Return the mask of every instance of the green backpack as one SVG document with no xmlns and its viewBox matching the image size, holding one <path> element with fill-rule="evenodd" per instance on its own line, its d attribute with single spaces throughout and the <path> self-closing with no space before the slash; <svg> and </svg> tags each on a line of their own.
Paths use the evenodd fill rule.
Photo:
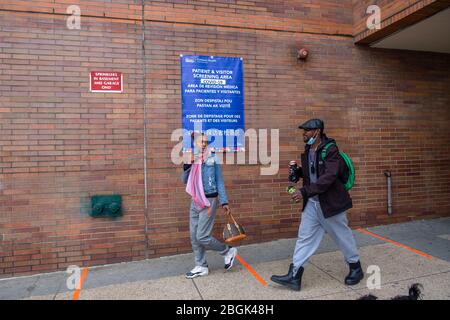
<svg viewBox="0 0 450 320">
<path fill-rule="evenodd" d="M 353 187 L 355 178 L 355 171 L 352 160 L 351 159 L 347 154 L 341 151 L 338 151 L 345 162 L 345 163 L 348 169 L 348 178 L 346 182 L 343 181 L 345 189 L 348 191 L 349 190 Z M 331 145 L 335 145 L 335 143 L 333 142 L 329 142 L 322 150 L 321 156 L 323 161 L 325 159 L 327 150 Z"/>
</svg>

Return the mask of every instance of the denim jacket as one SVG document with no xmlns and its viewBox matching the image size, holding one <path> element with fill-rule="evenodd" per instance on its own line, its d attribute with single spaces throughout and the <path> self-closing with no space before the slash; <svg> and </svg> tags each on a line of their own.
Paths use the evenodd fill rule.
<svg viewBox="0 0 450 320">
<path fill-rule="evenodd" d="M 202 165 L 202 181 L 204 190 L 206 197 L 210 198 L 219 196 L 221 205 L 223 206 L 228 204 L 228 198 L 226 193 L 222 171 L 221 166 L 218 162 L 218 160 L 214 152 L 210 152 L 207 157 L 205 161 Z M 191 169 L 192 164 L 184 164 L 182 178 L 183 183 L 186 184 L 188 180 Z"/>
</svg>

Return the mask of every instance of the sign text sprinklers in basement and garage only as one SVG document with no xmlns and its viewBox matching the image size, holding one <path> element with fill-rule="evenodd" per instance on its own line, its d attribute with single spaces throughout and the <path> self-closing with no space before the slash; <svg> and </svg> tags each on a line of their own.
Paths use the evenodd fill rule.
<svg viewBox="0 0 450 320">
<path fill-rule="evenodd" d="M 97 71 L 91 71 L 90 74 L 90 92 L 114 93 L 123 93 L 123 76 L 121 72 Z"/>
</svg>

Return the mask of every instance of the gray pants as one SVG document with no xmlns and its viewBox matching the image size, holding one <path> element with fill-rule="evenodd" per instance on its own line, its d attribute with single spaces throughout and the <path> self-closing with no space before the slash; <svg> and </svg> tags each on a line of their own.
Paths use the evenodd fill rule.
<svg viewBox="0 0 450 320">
<path fill-rule="evenodd" d="M 309 199 L 304 211 L 303 211 L 296 244 L 293 257 L 294 273 L 309 260 L 310 257 L 316 252 L 326 231 L 339 247 L 343 254 L 347 263 L 354 263 L 359 261 L 359 256 L 354 237 L 348 223 L 346 212 L 341 213 L 332 217 L 325 219 L 321 210 L 320 203 Z"/>
<path fill-rule="evenodd" d="M 200 266 L 207 267 L 206 254 L 206 249 L 217 251 L 222 255 L 225 255 L 228 251 L 230 247 L 219 241 L 213 237 L 211 235 L 213 227 L 217 205 L 217 198 L 208 198 L 211 204 L 211 208 L 198 209 L 192 200 L 190 211 L 190 233 L 192 246 L 195 258 L 195 262 L 196 266 Z"/>
</svg>

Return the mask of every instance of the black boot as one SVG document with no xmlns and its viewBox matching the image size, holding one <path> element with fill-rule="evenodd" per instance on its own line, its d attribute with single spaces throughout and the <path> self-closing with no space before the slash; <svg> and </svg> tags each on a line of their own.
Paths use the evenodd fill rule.
<svg viewBox="0 0 450 320">
<path fill-rule="evenodd" d="M 301 266 L 295 275 L 293 273 L 294 265 L 290 264 L 289 270 L 287 275 L 281 276 L 273 275 L 271 278 L 272 281 L 290 288 L 297 291 L 300 291 L 301 287 L 301 280 L 304 268 L 302 267 Z"/>
<path fill-rule="evenodd" d="M 360 261 L 357 261 L 359 262 L 349 264 L 350 269 L 349 273 L 345 279 L 345 284 L 348 285 L 355 285 L 359 283 L 364 277 L 364 275 L 363 271 L 361 267 Z"/>
</svg>

